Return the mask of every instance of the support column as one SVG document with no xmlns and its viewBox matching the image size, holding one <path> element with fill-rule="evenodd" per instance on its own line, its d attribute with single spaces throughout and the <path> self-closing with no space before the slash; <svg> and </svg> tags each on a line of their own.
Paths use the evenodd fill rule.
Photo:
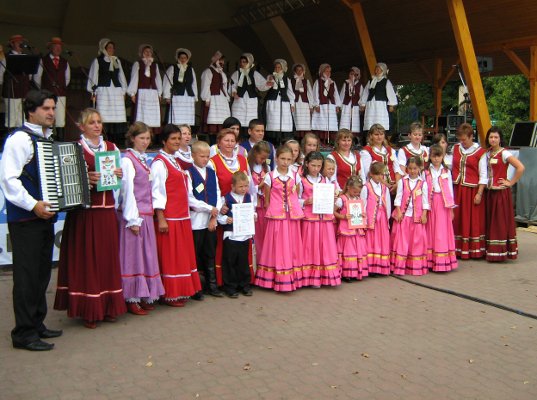
<svg viewBox="0 0 537 400">
<path fill-rule="evenodd" d="M 537 46 L 530 46 L 530 68 L 529 73 L 530 95 L 530 100 L 529 121 L 537 121 Z"/>
<path fill-rule="evenodd" d="M 481 144 L 485 143 L 486 133 L 491 126 L 490 118 L 480 75 L 466 15 L 463 4 L 463 0 L 447 0 L 447 4 L 462 66 L 467 82 Z"/>
<path fill-rule="evenodd" d="M 368 67 L 370 76 L 374 76 L 375 67 L 377 63 L 375 54 L 369 33 L 365 17 L 361 3 L 356 1 L 352 2 L 349 0 L 344 0 L 348 7 L 352 10 L 354 18 L 355 24 L 364 54 Z"/>
</svg>

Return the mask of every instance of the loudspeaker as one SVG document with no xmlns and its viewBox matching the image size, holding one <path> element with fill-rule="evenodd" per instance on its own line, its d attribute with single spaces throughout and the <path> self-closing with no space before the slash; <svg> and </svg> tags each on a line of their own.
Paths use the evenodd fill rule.
<svg viewBox="0 0 537 400">
<path fill-rule="evenodd" d="M 528 122 L 518 122 L 514 125 L 509 144 L 510 147 L 537 147 L 537 121 L 530 121 Z"/>
</svg>

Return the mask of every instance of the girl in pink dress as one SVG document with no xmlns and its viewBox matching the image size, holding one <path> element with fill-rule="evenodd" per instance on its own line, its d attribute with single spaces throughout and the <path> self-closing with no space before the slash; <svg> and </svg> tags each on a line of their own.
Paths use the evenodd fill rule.
<svg viewBox="0 0 537 400">
<path fill-rule="evenodd" d="M 393 213 L 394 222 L 392 228 L 392 250 L 390 262 L 392 272 L 397 275 L 423 275 L 428 272 L 427 259 L 427 238 L 425 225 L 427 221 L 427 212 L 430 208 L 428 199 L 429 197 L 427 184 L 421 176 L 422 161 L 416 157 L 410 157 L 407 161 L 406 169 L 408 173 L 397 184 L 397 193 L 394 203 L 395 209 Z"/>
<path fill-rule="evenodd" d="M 352 216 L 349 209 L 349 201 L 361 203 L 363 214 L 363 218 L 366 219 L 366 202 L 360 196 L 363 185 L 359 176 L 354 175 L 349 177 L 345 185 L 343 192 L 336 201 L 335 204 L 337 210 L 334 214 L 339 221 L 338 229 L 337 246 L 340 268 L 343 280 L 349 283 L 352 279 L 361 280 L 368 275 L 367 251 L 365 235 L 365 228 L 354 229 L 349 225 Z"/>
<path fill-rule="evenodd" d="M 320 173 L 323 166 L 324 157 L 319 151 L 309 152 L 304 161 L 303 171 L 298 182 L 299 188 L 299 200 L 303 207 L 305 217 L 302 221 L 302 232 L 304 257 L 303 280 L 303 285 L 319 288 L 321 285 L 336 286 L 341 284 L 341 279 L 338 262 L 338 257 L 333 214 L 313 214 L 313 189 L 315 183 L 327 183 L 326 179 Z"/>
<path fill-rule="evenodd" d="M 427 259 L 429 269 L 435 272 L 447 272 L 458 267 L 455 251 L 455 240 L 453 228 L 454 208 L 455 208 L 451 172 L 443 165 L 444 151 L 440 145 L 433 145 L 430 149 L 430 164 L 429 168 L 425 170 L 425 177 L 429 191 L 429 201 L 431 209 L 426 227 L 428 246 Z"/>
<path fill-rule="evenodd" d="M 361 193 L 361 198 L 366 201 L 367 219 L 368 223 L 366 233 L 367 253 L 369 274 L 390 275 L 390 263 L 391 241 L 389 229 L 389 220 L 391 212 L 391 198 L 389 188 L 383 182 L 385 175 L 386 165 L 381 162 L 373 162 L 369 170 L 369 180 L 364 186 Z"/>
<path fill-rule="evenodd" d="M 295 174 L 301 175 L 302 169 L 302 158 L 299 141 L 292 139 L 285 142 L 285 145 L 291 149 L 292 153 L 292 163 L 290 166 L 290 168 L 293 172 Z M 295 177 L 295 181 L 298 181 L 299 177 Z"/>
<path fill-rule="evenodd" d="M 292 151 L 288 146 L 284 145 L 279 147 L 276 153 L 276 161 L 277 169 L 265 175 L 264 181 L 266 230 L 262 248 L 259 255 L 255 280 L 256 285 L 265 288 L 272 289 L 276 291 L 292 291 L 302 287 L 302 269 L 303 263 L 302 238 L 300 226 L 300 220 L 305 217 L 298 200 L 296 183 L 295 178 L 296 174 L 291 171 L 290 166 L 292 162 Z"/>
<path fill-rule="evenodd" d="M 267 161 L 271 153 L 271 148 L 268 142 L 260 141 L 254 145 L 248 156 L 248 164 L 250 168 L 252 178 L 254 187 L 257 194 L 257 201 L 256 208 L 257 218 L 255 222 L 255 234 L 254 238 L 256 253 L 260 254 L 263 245 L 263 241 L 265 230 L 265 211 L 266 213 L 264 202 L 264 178 L 267 173 L 270 172 L 270 167 Z"/>
</svg>

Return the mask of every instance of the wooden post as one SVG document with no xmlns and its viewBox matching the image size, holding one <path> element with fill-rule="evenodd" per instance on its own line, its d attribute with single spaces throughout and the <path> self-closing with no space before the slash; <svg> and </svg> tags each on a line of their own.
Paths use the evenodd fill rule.
<svg viewBox="0 0 537 400">
<path fill-rule="evenodd" d="M 490 118 L 480 75 L 466 15 L 463 4 L 463 0 L 447 0 L 447 4 L 462 66 L 467 82 L 469 89 L 470 98 L 472 103 L 474 115 L 476 120 L 480 143 L 484 146 L 486 133 L 491 126 Z"/>
<path fill-rule="evenodd" d="M 530 46 L 530 68 L 529 72 L 530 94 L 530 100 L 529 121 L 537 121 L 537 46 Z"/>
<path fill-rule="evenodd" d="M 369 33 L 365 17 L 362 6 L 360 2 L 352 2 L 348 0 L 343 0 L 349 7 L 352 10 L 355 22 L 356 29 L 357 29 L 362 48 L 364 52 L 370 75 L 371 76 L 375 76 L 375 67 L 377 63 L 375 54 Z"/>
</svg>

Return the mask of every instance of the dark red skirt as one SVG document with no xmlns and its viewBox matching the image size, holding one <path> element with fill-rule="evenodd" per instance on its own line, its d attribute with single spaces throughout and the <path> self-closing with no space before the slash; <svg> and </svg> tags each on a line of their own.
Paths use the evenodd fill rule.
<svg viewBox="0 0 537 400">
<path fill-rule="evenodd" d="M 57 288 L 54 309 L 67 311 L 69 317 L 80 317 L 88 321 L 102 321 L 106 316 L 115 317 L 126 312 L 125 300 L 123 296 L 119 255 L 119 243 L 118 226 L 115 208 L 75 210 L 68 213 L 65 222 L 61 241 Z"/>
<path fill-rule="evenodd" d="M 470 187 L 459 185 L 454 185 L 455 203 L 459 206 L 455 208 L 455 217 L 453 222 L 455 238 L 456 256 L 462 259 L 476 259 L 485 257 L 485 233 L 486 229 L 485 214 L 485 195 L 479 205 L 474 205 L 474 199 L 479 187 Z"/>
<path fill-rule="evenodd" d="M 508 259 L 516 259 L 518 254 L 517 239 L 511 188 L 501 190 L 486 190 L 486 257 L 487 261 L 499 262 Z"/>
</svg>

